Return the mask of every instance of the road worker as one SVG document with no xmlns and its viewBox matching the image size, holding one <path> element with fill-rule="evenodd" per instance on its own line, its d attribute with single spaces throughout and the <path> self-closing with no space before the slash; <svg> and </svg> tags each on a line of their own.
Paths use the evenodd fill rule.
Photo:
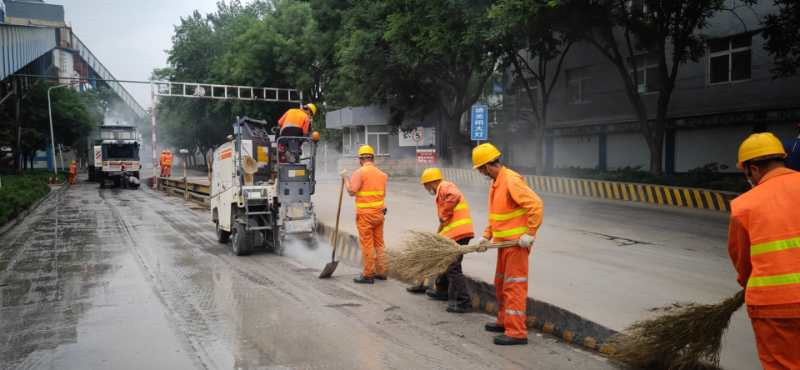
<svg viewBox="0 0 800 370">
<path fill-rule="evenodd" d="M 472 152 L 473 168 L 492 180 L 489 192 L 489 223 L 478 243 L 485 246 L 490 242 L 517 241 L 517 246 L 498 249 L 495 280 L 496 294 L 498 305 L 498 313 L 496 322 L 486 324 L 485 329 L 491 332 L 503 333 L 493 338 L 496 345 L 508 345 L 527 344 L 526 311 L 526 303 L 528 287 L 528 258 L 543 217 L 543 204 L 541 199 L 526 183 L 522 176 L 506 167 L 500 161 L 501 153 L 492 143 L 485 143 L 474 148 Z"/>
<path fill-rule="evenodd" d="M 317 114 L 317 108 L 315 104 L 310 103 L 298 108 L 292 108 L 286 111 L 278 121 L 280 129 L 279 136 L 300 137 L 308 136 L 311 128 L 312 118 Z M 288 145 L 287 161 L 292 162 L 297 162 L 300 158 L 302 153 L 301 148 L 302 142 L 297 140 L 288 139 L 286 144 Z"/>
<path fill-rule="evenodd" d="M 800 369 L 800 266 L 800 173 L 784 167 L 786 154 L 780 140 L 770 132 L 751 134 L 739 147 L 737 164 L 743 171 L 752 188 L 732 201 L 729 229 L 729 253 L 738 275 L 737 280 L 745 289 L 745 300 L 754 331 L 760 360 L 764 369 Z"/>
<path fill-rule="evenodd" d="M 172 153 L 168 148 L 162 151 L 160 160 L 161 172 L 161 177 L 171 177 L 171 169 L 173 157 Z"/>
<path fill-rule="evenodd" d="M 77 163 L 74 159 L 70 164 L 69 169 L 69 174 L 68 178 L 69 184 L 76 184 L 77 172 Z"/>
<path fill-rule="evenodd" d="M 374 165 L 374 149 L 368 145 L 362 145 L 358 150 L 360 168 L 353 172 L 352 177 L 347 177 L 347 171 L 343 170 L 341 174 L 345 182 L 345 187 L 349 194 L 355 197 L 356 215 L 356 221 L 364 266 L 362 274 L 353 281 L 357 283 L 368 284 L 374 283 L 374 279 L 386 280 L 387 272 L 383 233 L 386 210 L 384 201 L 388 176 Z"/>
<path fill-rule="evenodd" d="M 433 167 L 425 169 L 421 174 L 420 181 L 429 194 L 435 197 L 435 201 L 439 222 L 437 233 L 451 239 L 462 245 L 467 245 L 474 235 L 468 203 L 463 195 L 456 185 L 451 182 L 443 180 L 441 169 Z M 461 266 L 463 256 L 459 256 L 457 260 L 450 265 L 445 273 L 436 282 L 437 286 L 446 287 L 448 304 L 447 311 L 455 313 L 471 312 L 470 298 Z M 421 284 L 407 288 L 408 292 L 417 293 L 425 291 L 425 287 Z M 434 290 L 428 293 L 434 297 L 438 292 Z"/>
</svg>

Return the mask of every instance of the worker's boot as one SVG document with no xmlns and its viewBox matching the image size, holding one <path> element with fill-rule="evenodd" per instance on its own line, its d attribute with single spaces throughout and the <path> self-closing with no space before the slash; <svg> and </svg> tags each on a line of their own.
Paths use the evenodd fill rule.
<svg viewBox="0 0 800 370">
<path fill-rule="evenodd" d="M 447 301 L 448 300 L 448 296 L 446 292 L 440 292 L 433 289 L 426 289 L 426 294 L 431 298 L 435 300 L 443 301 Z"/>
<path fill-rule="evenodd" d="M 487 323 L 485 326 L 485 330 L 491 332 L 503 333 L 505 332 L 505 328 L 501 325 L 500 325 L 495 322 L 490 322 L 492 323 Z"/>
<path fill-rule="evenodd" d="M 467 306 L 453 305 L 448 305 L 446 311 L 452 313 L 467 313 L 472 312 L 472 308 Z"/>
<path fill-rule="evenodd" d="M 420 284 L 421 285 L 416 285 L 408 287 L 406 289 L 409 293 L 418 294 L 425 293 L 426 289 L 428 288 L 424 285 Z"/>
<path fill-rule="evenodd" d="M 509 337 L 503 334 L 494 337 L 494 344 L 499 345 L 524 345 L 528 343 L 527 338 L 517 338 Z"/>
<path fill-rule="evenodd" d="M 371 277 L 366 277 L 362 275 L 357 276 L 359 277 L 353 279 L 354 282 L 360 284 L 372 284 L 374 283 L 374 279 Z"/>
<path fill-rule="evenodd" d="M 387 280 L 387 275 L 383 275 L 377 274 L 374 276 L 374 279 L 381 280 L 385 280 L 383 281 Z"/>
</svg>

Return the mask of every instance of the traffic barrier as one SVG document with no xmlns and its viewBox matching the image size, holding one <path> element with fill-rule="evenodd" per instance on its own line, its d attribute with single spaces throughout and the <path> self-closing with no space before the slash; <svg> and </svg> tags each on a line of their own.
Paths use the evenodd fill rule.
<svg viewBox="0 0 800 370">
<path fill-rule="evenodd" d="M 194 201 L 207 206 L 210 204 L 209 201 L 210 188 L 208 184 L 194 182 L 190 180 L 185 182 L 183 178 L 174 178 L 160 177 L 158 181 L 159 189 L 167 192 L 171 194 L 184 196 L 188 200 Z M 188 195 L 184 195 L 188 190 Z"/>
<path fill-rule="evenodd" d="M 678 187 L 652 184 L 622 182 L 575 178 L 529 175 L 523 175 L 529 185 L 537 192 L 551 193 L 585 197 L 644 203 L 667 207 L 673 207 L 703 209 L 721 212 L 730 212 L 730 201 L 740 194 L 737 193 L 697 188 Z M 489 185 L 489 180 L 475 170 L 452 168 L 444 168 L 443 172 L 445 177 L 459 184 L 476 185 Z"/>
</svg>

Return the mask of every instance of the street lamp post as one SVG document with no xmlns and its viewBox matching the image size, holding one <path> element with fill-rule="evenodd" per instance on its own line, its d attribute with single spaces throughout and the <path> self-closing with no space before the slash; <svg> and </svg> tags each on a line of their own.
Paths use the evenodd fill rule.
<svg viewBox="0 0 800 370">
<path fill-rule="evenodd" d="M 54 140 L 54 136 L 52 115 L 51 100 L 50 93 L 53 89 L 70 86 L 66 84 L 59 85 L 50 87 L 47 91 L 48 107 L 49 121 L 50 129 L 51 143 L 52 161 L 55 178 L 56 181 L 58 175 L 57 168 L 56 156 Z"/>
</svg>

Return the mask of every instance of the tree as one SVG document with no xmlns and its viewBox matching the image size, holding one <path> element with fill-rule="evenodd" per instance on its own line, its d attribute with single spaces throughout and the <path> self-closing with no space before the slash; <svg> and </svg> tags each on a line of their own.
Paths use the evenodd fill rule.
<svg viewBox="0 0 800 370">
<path fill-rule="evenodd" d="M 778 77 L 788 77 L 796 74 L 800 63 L 800 3 L 795 0 L 774 0 L 780 12 L 766 16 L 765 21 L 766 27 L 763 35 L 767 41 L 766 48 L 769 53 L 774 57 L 776 66 L 773 69 L 774 75 Z"/>
<path fill-rule="evenodd" d="M 400 122 L 405 113 L 417 111 L 422 112 L 435 108 L 443 114 L 444 121 L 437 130 L 440 142 L 448 147 L 441 157 L 446 160 L 458 143 L 467 144 L 468 140 L 459 130 L 462 116 L 480 96 L 487 81 L 495 69 L 497 53 L 489 39 L 488 1 L 410 1 L 390 0 L 385 2 L 357 1 L 348 14 L 345 39 L 340 42 L 339 64 L 347 82 L 347 89 L 355 102 L 388 103 L 390 110 L 396 111 L 394 122 Z"/>
<path fill-rule="evenodd" d="M 657 174 L 663 173 L 663 143 L 668 121 L 669 106 L 680 66 L 690 61 L 697 61 L 705 53 L 705 42 L 700 32 L 705 28 L 710 18 L 719 12 L 727 10 L 725 0 L 675 0 L 671 1 L 649 0 L 562 0 L 560 4 L 570 16 L 567 27 L 572 32 L 578 32 L 614 65 L 624 86 L 625 92 L 639 122 L 641 131 L 648 145 L 650 153 L 650 173 Z M 654 60 L 657 65 L 657 101 L 654 115 L 648 109 L 645 96 L 640 93 L 639 88 L 641 82 L 638 71 L 646 59 Z"/>
<path fill-rule="evenodd" d="M 515 81 L 525 92 L 532 114 L 529 120 L 529 129 L 537 155 L 533 156 L 534 166 L 538 172 L 544 168 L 542 151 L 546 126 L 548 122 L 548 110 L 551 96 L 561 73 L 564 60 L 574 42 L 567 33 L 557 30 L 557 22 L 563 16 L 553 1 L 533 0 L 500 0 L 491 8 L 490 17 L 496 23 L 494 37 L 501 49 L 501 58 L 504 68 L 509 68 L 515 77 Z"/>
</svg>

